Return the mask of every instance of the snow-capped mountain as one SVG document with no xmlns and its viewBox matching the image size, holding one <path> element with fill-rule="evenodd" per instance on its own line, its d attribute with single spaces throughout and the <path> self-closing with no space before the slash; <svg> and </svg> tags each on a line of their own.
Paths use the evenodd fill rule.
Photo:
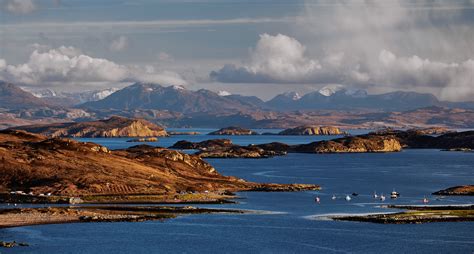
<svg viewBox="0 0 474 254">
<path fill-rule="evenodd" d="M 70 93 L 66 95 L 66 96 L 75 98 L 81 102 L 79 103 L 82 103 L 101 100 L 107 97 L 113 93 L 119 90 L 120 89 L 114 88 L 109 88 L 107 89 L 99 90 L 89 91 L 78 93 Z"/>
<path fill-rule="evenodd" d="M 366 90 L 350 88 L 345 87 L 347 86 L 341 85 L 336 84 L 334 85 L 329 85 L 322 88 L 318 90 L 318 91 L 321 95 L 328 97 L 338 93 L 343 93 L 348 96 L 357 97 L 366 97 L 368 94 Z"/>
<path fill-rule="evenodd" d="M 218 91 L 217 94 L 220 96 L 228 96 L 233 95 L 231 93 L 227 91 L 221 90 L 222 91 Z"/>
<path fill-rule="evenodd" d="M 366 109 L 371 109 L 391 111 L 402 111 L 431 106 L 443 105 L 436 97 L 430 94 L 426 94 L 413 92 L 406 92 L 400 91 L 376 95 L 369 95 L 366 90 L 348 88 L 341 85 L 328 85 L 314 92 L 308 93 L 301 97 L 295 95 L 295 93 L 286 93 L 278 95 L 265 104 L 275 110 L 287 111 L 290 110 L 337 110 Z"/>
<path fill-rule="evenodd" d="M 44 98 L 55 97 L 59 95 L 53 90 L 49 89 L 34 90 L 27 88 L 21 88 L 24 90 L 29 92 L 35 96 L 35 97 L 40 98 Z"/>
<path fill-rule="evenodd" d="M 204 89 L 196 91 L 174 86 L 169 86 L 165 87 L 158 84 L 146 83 L 135 83 L 116 92 L 102 100 L 88 102 L 82 105 L 83 108 L 99 110 L 105 109 L 128 110 L 166 110 L 183 113 L 214 112 L 212 113 L 251 111 L 259 108 L 259 103 L 264 104 L 258 97 L 235 95 L 221 96 L 217 93 Z"/>
<path fill-rule="evenodd" d="M 96 101 L 101 100 L 105 98 L 115 92 L 120 89 L 114 88 L 110 88 L 106 89 L 89 91 L 81 92 L 73 93 L 75 92 L 63 92 L 55 91 L 51 89 L 43 89 L 37 90 L 28 88 L 24 88 L 36 97 L 44 99 L 51 102 L 55 104 L 66 106 L 71 106 L 80 104 L 92 101 Z"/>
</svg>

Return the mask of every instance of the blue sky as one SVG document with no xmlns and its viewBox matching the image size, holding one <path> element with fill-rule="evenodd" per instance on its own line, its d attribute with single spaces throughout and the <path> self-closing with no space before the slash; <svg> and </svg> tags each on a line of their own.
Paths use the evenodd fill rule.
<svg viewBox="0 0 474 254">
<path fill-rule="evenodd" d="M 366 89 L 374 93 L 397 90 L 406 90 L 432 93 L 443 99 L 466 100 L 473 96 L 474 48 L 474 0 L 447 1 L 434 0 L 402 1 L 397 0 L 377 1 L 352 0 L 338 1 L 278 1 L 262 0 L 244 1 L 240 0 L 188 1 L 57 0 L 0 0 L 0 78 L 38 88 L 48 87 L 58 90 L 84 90 L 125 85 L 133 81 L 146 81 L 187 86 L 191 89 L 205 88 L 258 96 L 267 99 L 278 93 L 289 91 L 308 92 L 329 85 L 340 84 L 351 88 Z"/>
</svg>

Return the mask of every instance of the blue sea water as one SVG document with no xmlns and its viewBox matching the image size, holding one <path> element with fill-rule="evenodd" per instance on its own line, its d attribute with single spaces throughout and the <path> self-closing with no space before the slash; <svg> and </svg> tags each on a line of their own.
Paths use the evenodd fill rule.
<svg viewBox="0 0 474 254">
<path fill-rule="evenodd" d="M 286 183 L 309 183 L 320 184 L 323 189 L 317 192 L 275 193 L 249 192 L 239 193 L 238 204 L 214 205 L 202 205 L 202 207 L 213 207 L 256 210 L 258 214 L 235 215 L 231 214 L 189 215 L 162 222 L 118 223 L 90 223 L 30 226 L 0 230 L 0 239 L 30 242 L 30 247 L 0 250 L 0 253 L 434 253 L 472 253 L 474 249 L 474 223 L 470 222 L 420 224 L 416 225 L 384 225 L 367 223 L 331 221 L 324 217 L 331 214 L 344 214 L 390 212 L 395 210 L 380 208 L 384 204 L 421 204 L 423 197 L 430 198 L 430 204 L 474 204 L 474 197 L 448 197 L 438 200 L 429 194 L 437 190 L 461 184 L 474 184 L 474 153 L 448 152 L 436 150 L 405 150 L 399 153 L 369 154 L 296 154 L 268 159 L 208 159 L 221 174 L 237 176 L 252 181 Z M 229 136 L 236 144 L 264 143 L 275 141 L 294 144 L 309 142 L 333 137 L 249 136 Z M 166 147 L 181 139 L 196 141 L 223 137 L 199 135 L 195 136 L 172 136 L 150 144 Z M 88 139 L 114 149 L 138 144 L 124 142 L 128 139 Z M 389 194 L 394 189 L 402 194 L 396 201 L 388 199 L 383 203 L 370 197 L 373 192 Z M 344 200 L 345 194 L 360 193 L 349 202 Z M 314 202 L 315 196 L 321 197 L 321 205 Z M 330 198 L 336 194 L 336 201 Z M 205 133 L 209 130 L 199 130 Z"/>
</svg>

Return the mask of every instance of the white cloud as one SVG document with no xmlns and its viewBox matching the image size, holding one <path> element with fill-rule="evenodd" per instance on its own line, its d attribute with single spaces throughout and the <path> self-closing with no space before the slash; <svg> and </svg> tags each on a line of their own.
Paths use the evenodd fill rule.
<svg viewBox="0 0 474 254">
<path fill-rule="evenodd" d="M 115 52 L 122 51 L 128 47 L 128 37 L 122 35 L 112 41 L 109 48 L 112 51 L 117 51 Z"/>
<path fill-rule="evenodd" d="M 223 82 L 238 83 L 341 83 L 347 78 L 344 69 L 349 62 L 345 57 L 344 53 L 340 52 L 326 56 L 320 61 L 309 57 L 306 53 L 306 47 L 294 38 L 280 34 L 274 36 L 266 34 L 262 34 L 255 48 L 250 53 L 249 61 L 242 66 L 237 66 L 229 63 L 217 71 L 213 71 L 210 75 L 212 79 Z M 357 70 L 357 65 L 352 69 Z"/>
<path fill-rule="evenodd" d="M 234 65 L 227 65 L 217 72 L 212 72 L 211 76 L 219 81 L 228 82 L 240 82 L 244 81 L 257 82 L 287 82 L 291 83 L 305 80 L 307 76 L 321 68 L 321 66 L 318 61 L 310 59 L 305 56 L 305 48 L 300 42 L 293 38 L 285 35 L 279 34 L 274 36 L 267 34 L 262 34 L 255 48 L 251 51 L 249 63 L 241 67 L 237 67 Z"/>
<path fill-rule="evenodd" d="M 5 9 L 9 12 L 16 14 L 27 14 L 32 12 L 36 9 L 36 5 L 34 4 L 33 0 L 6 0 L 5 5 Z"/>
<path fill-rule="evenodd" d="M 58 85 L 75 84 L 86 85 L 104 82 L 141 81 L 168 84 L 185 85 L 186 83 L 178 74 L 171 72 L 161 71 L 156 71 L 150 68 L 146 69 L 135 66 L 129 66 L 121 65 L 106 59 L 92 57 L 81 53 L 81 51 L 73 47 L 68 47 L 62 46 L 58 48 L 45 51 L 36 50 L 30 55 L 29 59 L 26 63 L 17 65 L 8 65 L 4 62 L 0 62 L 0 78 L 13 82 L 23 83 L 29 85 L 49 85 L 54 84 Z"/>
<path fill-rule="evenodd" d="M 1 72 L 4 68 L 5 70 L 6 64 L 6 60 L 2 59 L 0 59 L 0 70 Z"/>
<path fill-rule="evenodd" d="M 438 93 L 442 99 L 457 100 L 471 100 L 474 93 L 474 60 L 470 59 L 458 63 L 454 62 L 448 63 L 423 59 L 415 55 L 410 57 L 399 57 L 387 50 L 382 50 L 379 55 L 379 60 L 380 64 L 378 69 L 373 70 L 373 79 L 385 85 L 403 88 L 424 87 L 439 88 Z"/>
<path fill-rule="evenodd" d="M 320 64 L 317 61 L 309 59 L 305 56 L 305 47 L 295 39 L 281 34 L 274 36 L 266 34 L 262 34 L 256 46 L 251 55 L 250 65 L 247 67 L 248 71 L 255 74 L 257 73 L 282 81 L 289 81 L 303 77 L 316 70 L 321 68 Z"/>
<path fill-rule="evenodd" d="M 174 60 L 172 55 L 169 54 L 165 52 L 160 52 L 158 55 L 158 59 L 161 61 L 172 61 Z"/>
<path fill-rule="evenodd" d="M 444 99 L 455 100 L 471 100 L 474 95 L 474 60 L 470 59 L 458 62 L 449 62 L 434 61 L 417 56 L 399 57 L 391 51 L 383 50 L 370 57 L 376 59 L 368 65 L 362 58 L 349 57 L 343 52 L 339 52 L 325 56 L 322 60 L 312 59 L 305 52 L 305 47 L 295 39 L 284 35 L 273 36 L 265 34 L 260 37 L 255 49 L 251 51 L 250 60 L 242 66 L 226 65 L 219 70 L 211 72 L 211 78 L 224 83 L 282 83 L 339 84 L 360 87 L 371 87 L 376 86 L 380 88 L 412 89 L 423 88 L 427 89 Z"/>
</svg>

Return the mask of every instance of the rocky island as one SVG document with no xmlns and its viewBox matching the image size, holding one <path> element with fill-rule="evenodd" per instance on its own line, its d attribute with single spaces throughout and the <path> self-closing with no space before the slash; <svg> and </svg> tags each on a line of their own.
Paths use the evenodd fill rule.
<svg viewBox="0 0 474 254">
<path fill-rule="evenodd" d="M 320 186 L 312 185 L 278 184 L 265 184 L 249 182 L 235 177 L 221 175 L 209 164 L 196 155 L 191 155 L 168 149 L 143 145 L 136 146 L 125 149 L 113 151 L 97 144 L 74 141 L 69 139 L 51 138 L 22 131 L 5 130 L 0 132 L 0 183 L 0 199 L 4 202 L 34 202 L 49 203 L 92 202 L 96 203 L 121 202 L 170 202 L 182 200 L 191 201 L 206 201 L 217 200 L 228 197 L 225 193 L 237 191 L 265 190 L 269 191 L 286 189 L 290 191 L 297 190 L 317 190 Z M 199 194 L 205 192 L 212 195 L 203 196 Z"/>
<path fill-rule="evenodd" d="M 195 149 L 200 150 L 195 154 L 202 157 L 213 158 L 269 158 L 275 156 L 281 156 L 290 153 L 345 153 L 390 152 L 396 152 L 401 151 L 402 147 L 397 139 L 391 136 L 361 135 L 360 136 L 340 138 L 327 141 L 318 141 L 307 144 L 293 145 L 288 145 L 283 143 L 275 142 L 265 144 L 241 146 L 233 144 L 231 140 L 225 139 L 216 139 L 199 142 L 179 141 L 169 148 L 176 149 Z"/>
<path fill-rule="evenodd" d="M 384 130 L 371 133 L 368 135 L 387 137 L 392 137 L 398 140 L 404 148 L 430 149 L 457 150 L 461 151 L 470 150 L 474 149 L 474 131 L 456 132 L 449 132 L 445 134 L 436 136 L 430 135 L 426 135 L 416 130 L 409 130 L 405 131 L 401 130 Z"/>
<path fill-rule="evenodd" d="M 452 187 L 442 190 L 432 193 L 434 194 L 432 195 L 454 196 L 460 195 L 459 196 L 463 195 L 470 196 L 474 196 L 474 185 L 461 185 L 463 186 L 458 186 Z"/>
<path fill-rule="evenodd" d="M 165 129 L 148 121 L 141 119 L 132 119 L 116 116 L 114 116 L 108 119 L 86 122 L 75 122 L 40 125 L 23 126 L 11 128 L 17 130 L 23 130 L 28 132 L 35 133 L 55 138 L 56 137 L 84 137 L 88 138 L 105 137 L 159 137 L 168 135 Z"/>
<path fill-rule="evenodd" d="M 147 138 L 139 138 L 128 140 L 126 141 L 129 142 L 157 142 L 158 140 L 158 138 L 154 137 L 149 137 Z"/>
<path fill-rule="evenodd" d="M 347 135 L 348 133 L 343 131 L 336 127 L 332 126 L 322 126 L 306 125 L 304 126 L 300 126 L 293 128 L 287 129 L 280 132 L 276 135 L 303 135 L 307 136 L 322 135 Z"/>
<path fill-rule="evenodd" d="M 291 148 L 291 152 L 316 153 L 361 153 L 386 152 L 396 152 L 401 151 L 402 148 L 398 140 L 392 137 L 388 136 L 386 137 L 382 136 L 364 135 L 359 136 L 340 138 L 327 141 L 319 141 L 308 144 L 302 145 L 297 145 Z"/>
<path fill-rule="evenodd" d="M 269 158 L 275 156 L 285 155 L 287 152 L 282 150 L 278 151 L 271 149 L 267 149 L 254 145 L 245 146 L 241 146 L 233 144 L 231 140 L 227 139 L 215 139 L 199 142 L 191 142 L 183 140 L 176 143 L 169 148 L 176 149 L 195 149 L 200 150 L 195 154 L 203 158 Z"/>
<path fill-rule="evenodd" d="M 71 223 L 96 222 L 137 222 L 149 220 L 162 220 L 174 218 L 180 215 L 189 214 L 220 213 L 250 213 L 242 210 L 201 208 L 190 206 L 184 206 L 180 207 L 172 206 L 104 206 L 79 206 L 75 206 L 36 208 L 24 208 L 2 209 L 0 215 L 0 228 L 46 224 Z M 10 244 L 2 247 L 13 247 L 20 244 L 11 242 Z M 0 241 L 0 248 L 2 246 Z"/>
<path fill-rule="evenodd" d="M 334 220 L 351 221 L 368 222 L 386 224 L 415 224 L 435 222 L 451 222 L 474 221 L 474 205 L 464 206 L 417 206 L 395 205 L 389 205 L 385 208 L 404 209 L 409 209 L 405 212 L 382 214 L 359 215 L 347 216 L 332 216 L 331 218 Z"/>
<path fill-rule="evenodd" d="M 289 145 L 283 143 L 275 142 L 264 144 L 241 146 L 233 144 L 229 139 L 216 139 L 199 142 L 191 142 L 183 140 L 176 143 L 169 148 L 176 149 L 194 149 L 201 150 L 196 154 L 203 157 L 222 158 L 268 158 L 276 156 L 284 155 L 288 153 L 369 153 L 400 152 L 402 148 L 447 149 L 464 151 L 468 149 L 474 149 L 474 131 L 460 132 L 452 132 L 442 135 L 436 136 L 420 134 L 420 132 L 412 130 L 405 131 L 393 130 L 384 130 L 363 135 L 342 137 L 330 140 L 318 141 L 307 144 Z"/>
<path fill-rule="evenodd" d="M 230 127 L 226 127 L 210 133 L 208 135 L 250 135 L 258 135 L 258 133 L 253 131 L 252 130 L 239 127 L 232 126 Z"/>
</svg>

